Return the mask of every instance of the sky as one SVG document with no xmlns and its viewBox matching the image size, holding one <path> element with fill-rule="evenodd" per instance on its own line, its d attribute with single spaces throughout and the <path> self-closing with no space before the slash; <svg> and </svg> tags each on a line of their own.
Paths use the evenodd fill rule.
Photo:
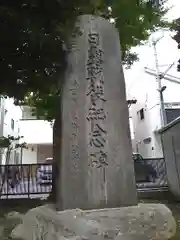
<svg viewBox="0 0 180 240">
<path fill-rule="evenodd" d="M 140 77 L 140 68 L 142 72 L 142 67 L 148 67 L 152 69 L 156 68 L 155 67 L 154 53 L 152 45 L 152 40 L 155 39 L 162 37 L 162 38 L 157 45 L 157 51 L 160 68 L 160 69 L 163 73 L 167 68 L 170 65 L 175 61 L 177 62 L 180 56 L 180 50 L 178 51 L 177 47 L 177 43 L 172 39 L 173 33 L 172 33 L 168 31 L 159 31 L 151 36 L 148 43 L 144 46 L 133 48 L 133 51 L 136 51 L 139 55 L 139 61 L 133 65 L 131 69 L 129 70 L 124 70 L 125 77 L 126 83 L 126 89 L 128 98 L 134 97 L 132 96 L 133 88 L 136 84 L 136 80 Z M 168 13 L 166 14 L 165 19 L 170 20 L 170 21 L 176 19 L 180 16 L 180 0 L 168 0 L 167 4 L 166 4 L 170 9 Z M 173 68 L 167 73 L 180 78 L 180 73 L 177 72 L 177 67 L 176 69 L 177 64 L 174 64 Z"/>
<path fill-rule="evenodd" d="M 180 5 L 180 1 L 178 0 L 168 0 L 167 5 L 167 6 L 171 8 L 172 9 L 168 12 L 167 17 L 167 19 L 171 20 L 176 19 L 180 17 L 180 11 L 179 13 Z"/>
</svg>

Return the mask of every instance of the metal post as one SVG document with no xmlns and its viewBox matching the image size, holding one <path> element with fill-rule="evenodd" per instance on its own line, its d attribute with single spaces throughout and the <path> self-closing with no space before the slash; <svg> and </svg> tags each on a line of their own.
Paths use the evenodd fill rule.
<svg viewBox="0 0 180 240">
<path fill-rule="evenodd" d="M 6 184 L 7 194 L 6 192 L 7 196 L 7 200 L 8 199 L 9 191 L 9 176 L 10 178 L 9 174 L 10 176 L 9 169 L 9 165 L 4 166 L 6 167 Z"/>
<path fill-rule="evenodd" d="M 30 197 L 30 180 L 31 168 L 30 170 L 31 165 L 29 163 L 28 165 L 28 200 Z"/>
<path fill-rule="evenodd" d="M 165 126 L 166 124 L 166 115 L 164 105 L 163 91 L 161 83 L 162 78 L 159 70 L 158 58 L 157 53 L 156 46 L 157 42 L 162 38 L 158 39 L 157 41 L 153 41 L 154 52 L 155 60 L 156 73 L 156 77 L 158 84 L 159 99 L 160 103 L 160 109 L 161 123 L 161 127 Z"/>
<path fill-rule="evenodd" d="M 108 202 L 107 195 L 107 185 L 106 172 L 106 167 L 103 167 L 103 171 L 104 185 L 104 191 L 105 203 L 107 206 L 107 200 Z"/>
<path fill-rule="evenodd" d="M 164 102 L 163 91 L 161 88 L 160 93 L 160 101 L 161 107 L 162 117 L 163 125 L 161 126 L 165 126 L 167 124 L 166 113 L 164 105 Z"/>
<path fill-rule="evenodd" d="M 20 163 L 22 166 L 23 160 L 23 148 L 21 146 L 21 151 L 20 155 L 21 153 L 20 159 Z"/>
</svg>

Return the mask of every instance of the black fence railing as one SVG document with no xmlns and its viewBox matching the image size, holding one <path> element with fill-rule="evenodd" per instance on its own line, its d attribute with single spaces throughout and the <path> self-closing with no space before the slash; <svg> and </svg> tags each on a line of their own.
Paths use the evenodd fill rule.
<svg viewBox="0 0 180 240">
<path fill-rule="evenodd" d="M 48 197 L 49 193 L 51 192 L 52 184 L 52 164 L 26 164 L 22 165 L 0 165 L 0 199 L 9 198 L 44 198 Z M 157 188 L 162 188 L 167 187 L 167 181 L 166 168 L 164 159 L 144 159 L 139 161 L 135 161 L 135 171 L 137 187 L 138 190 Z"/>
<path fill-rule="evenodd" d="M 52 185 L 52 164 L 25 164 L 21 165 L 0 165 L 0 198 L 26 198 L 47 197 L 51 191 Z"/>
<path fill-rule="evenodd" d="M 151 158 L 147 159 L 144 159 L 137 161 L 136 160 L 134 164 L 136 180 L 137 188 L 139 190 L 148 189 L 146 188 L 154 189 L 167 188 L 168 185 L 167 176 L 166 166 L 164 158 Z"/>
</svg>

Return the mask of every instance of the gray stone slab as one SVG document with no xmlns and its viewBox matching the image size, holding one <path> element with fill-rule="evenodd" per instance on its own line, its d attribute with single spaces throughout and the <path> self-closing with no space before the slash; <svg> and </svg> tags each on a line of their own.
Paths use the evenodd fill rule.
<svg viewBox="0 0 180 240">
<path fill-rule="evenodd" d="M 28 240 L 47 240 L 54 239 L 52 240 L 66 239 L 77 240 L 75 239 L 84 240 L 102 240 L 106 239 L 113 240 L 149 240 L 147 239 L 165 240 L 171 238 L 176 233 L 176 224 L 170 210 L 165 205 L 159 204 L 139 204 L 138 206 L 130 207 L 125 207 L 113 209 L 106 209 L 87 211 L 83 211 L 79 209 L 69 210 L 61 212 L 57 212 L 52 208 L 48 206 L 43 206 L 29 211 L 23 218 L 23 223 L 17 226 L 12 232 L 11 236 L 14 238 Z"/>
<path fill-rule="evenodd" d="M 134 167 L 132 159 L 132 151 L 129 126 L 128 111 L 128 107 L 126 101 L 124 76 L 122 68 L 119 35 L 113 24 L 102 18 L 85 15 L 80 18 L 78 25 L 81 32 L 80 36 L 73 40 L 73 46 L 68 58 L 68 65 L 63 93 L 62 110 L 62 141 L 60 174 L 58 194 L 58 205 L 59 209 L 68 209 L 77 208 L 88 209 L 104 207 L 113 207 L 137 204 L 137 200 L 136 187 L 134 173 Z"/>
</svg>

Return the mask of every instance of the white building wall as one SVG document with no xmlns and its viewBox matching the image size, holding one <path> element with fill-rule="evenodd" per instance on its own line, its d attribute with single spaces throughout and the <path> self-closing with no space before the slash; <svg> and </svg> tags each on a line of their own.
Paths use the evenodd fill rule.
<svg viewBox="0 0 180 240">
<path fill-rule="evenodd" d="M 20 120 L 22 117 L 22 111 L 20 107 L 14 105 L 13 103 L 13 99 L 5 99 L 4 104 L 4 123 L 3 136 L 7 137 L 9 135 L 16 137 L 20 136 L 19 135 L 20 129 Z M 14 121 L 14 125 L 13 123 Z"/>
<path fill-rule="evenodd" d="M 22 164 L 37 164 L 37 145 L 33 145 L 29 144 L 28 146 L 27 144 L 28 149 L 23 149 L 22 156 Z"/>
<path fill-rule="evenodd" d="M 176 62 L 172 68 L 167 73 L 180 78 L 180 73 L 177 72 L 177 61 L 179 58 L 179 54 L 176 42 L 172 38 L 173 33 L 165 31 L 160 31 L 152 35 L 148 43 L 144 46 L 133 49 L 140 54 L 139 55 L 140 61 L 134 64 L 130 70 L 125 70 L 125 74 L 127 94 L 129 97 L 137 99 L 137 104 L 131 106 L 131 111 L 133 122 L 134 134 L 134 138 L 136 149 L 141 153 L 143 157 L 161 157 L 163 156 L 161 144 L 161 140 L 159 136 L 156 132 L 161 126 L 161 120 L 159 100 L 158 84 L 155 77 L 145 73 L 145 67 L 155 70 L 155 61 L 153 48 L 152 44 L 152 40 L 164 36 L 157 45 L 157 49 L 159 64 L 159 68 L 161 72 L 167 71 L 166 70 L 175 60 Z M 173 83 L 166 80 L 162 80 L 162 86 L 166 86 L 166 89 L 163 93 L 164 98 L 164 102 L 180 102 L 180 84 Z M 169 0 L 169 4 L 176 5 L 176 7 L 171 9 L 167 16 L 167 17 L 172 19 L 172 16 L 180 16 L 175 13 L 178 5 L 180 8 L 180 1 L 175 1 Z M 139 119 L 137 113 L 141 108 L 144 108 L 145 118 L 142 120 Z M 145 144 L 143 140 L 150 137 L 152 142 L 146 143 Z M 170 12 L 174 12 L 173 14 Z"/>
<path fill-rule="evenodd" d="M 20 107 L 14 105 L 14 100 L 9 98 L 5 99 L 3 98 L 1 99 L 0 108 L 0 136 L 8 137 L 8 135 L 12 136 L 17 137 L 19 136 L 20 126 L 20 120 L 22 117 L 22 112 Z M 16 162 L 16 161 L 19 162 L 20 153 L 20 149 L 15 149 L 11 151 L 11 156 L 9 162 L 10 163 L 12 164 Z M 1 154 L 0 163 L 5 164 L 6 162 L 6 151 L 7 150 L 3 149 L 3 154 Z"/>
<path fill-rule="evenodd" d="M 161 127 L 161 120 L 159 100 L 159 93 L 157 90 L 157 83 L 155 77 L 152 76 L 144 72 L 143 64 L 141 63 L 143 67 L 139 68 L 139 76 L 135 77 L 134 80 L 136 83 L 134 87 L 132 88 L 130 93 L 133 97 L 137 99 L 137 104 L 131 106 L 131 110 L 136 146 L 138 143 L 138 149 L 141 154 L 145 157 L 162 157 L 161 141 L 158 136 L 155 132 Z M 166 89 L 163 94 L 164 98 L 164 102 L 180 102 L 180 84 L 173 83 L 166 80 L 162 80 L 162 86 L 166 86 Z M 137 113 L 143 108 L 144 109 L 145 117 L 142 121 L 140 119 Z M 143 144 L 143 140 L 151 136 L 151 143 L 147 144 Z"/>
<path fill-rule="evenodd" d="M 53 129 L 51 123 L 47 122 L 49 121 L 37 120 L 22 120 L 20 123 L 20 133 L 23 137 L 24 135 L 24 141 L 28 144 L 52 144 L 53 138 Z"/>
<path fill-rule="evenodd" d="M 22 162 L 24 164 L 36 164 L 39 162 L 44 162 L 46 158 L 45 156 L 49 145 L 53 146 L 52 145 L 53 139 L 53 126 L 50 122 L 42 120 L 37 120 L 35 116 L 32 115 L 32 111 L 30 107 L 26 106 L 22 106 L 22 118 L 20 122 L 20 136 L 24 136 L 23 141 L 25 141 L 28 147 L 28 149 L 24 149 L 23 151 Z M 45 153 L 39 154 L 41 153 L 37 150 L 41 147 L 39 146 L 47 146 L 47 150 L 46 147 L 44 149 Z"/>
<path fill-rule="evenodd" d="M 46 159 L 46 158 L 50 158 L 54 157 L 52 155 L 53 148 L 52 144 L 29 144 L 27 145 L 28 149 L 23 149 L 22 156 L 22 164 L 37 164 L 44 163 Z"/>
<path fill-rule="evenodd" d="M 37 162 L 40 163 L 44 163 L 47 157 L 48 158 L 53 158 L 53 145 L 51 144 L 43 144 L 45 145 L 39 144 L 37 148 L 38 148 L 37 151 Z"/>
</svg>

